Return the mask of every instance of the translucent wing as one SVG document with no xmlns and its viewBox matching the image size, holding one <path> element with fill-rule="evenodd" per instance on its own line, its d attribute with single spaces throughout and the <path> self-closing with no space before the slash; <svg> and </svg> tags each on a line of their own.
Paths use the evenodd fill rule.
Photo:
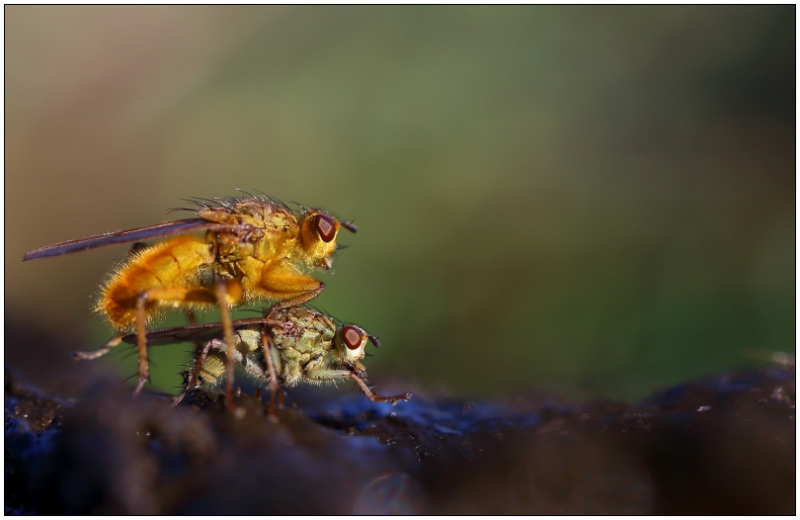
<svg viewBox="0 0 800 520">
<path fill-rule="evenodd" d="M 222 323 L 191 324 L 182 326 L 158 329 L 149 332 L 146 337 L 148 346 L 166 345 L 187 342 L 205 342 L 217 338 L 223 338 L 223 328 Z M 234 330 L 263 327 L 265 325 L 277 325 L 281 323 L 263 318 L 252 318 L 232 321 Z M 127 343 L 136 345 L 137 339 L 136 334 L 129 334 L 121 340 Z"/>
<path fill-rule="evenodd" d="M 66 254 L 122 243 L 201 231 L 215 230 L 232 232 L 247 229 L 243 226 L 234 226 L 212 222 L 204 219 L 195 218 L 170 221 L 145 227 L 116 231 L 94 236 L 71 240 L 40 248 L 25 254 L 22 261 Z"/>
</svg>

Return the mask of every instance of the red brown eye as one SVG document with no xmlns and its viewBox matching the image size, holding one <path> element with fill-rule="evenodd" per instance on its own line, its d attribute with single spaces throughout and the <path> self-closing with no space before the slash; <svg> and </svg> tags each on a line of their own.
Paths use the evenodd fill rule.
<svg viewBox="0 0 800 520">
<path fill-rule="evenodd" d="M 334 220 L 330 216 L 322 214 L 314 216 L 314 224 L 322 240 L 327 243 L 332 241 L 334 239 L 336 232 L 336 226 Z"/>
<path fill-rule="evenodd" d="M 342 328 L 341 334 L 344 342 L 348 349 L 353 350 L 358 349 L 363 343 L 363 331 L 357 327 L 349 325 Z"/>
</svg>

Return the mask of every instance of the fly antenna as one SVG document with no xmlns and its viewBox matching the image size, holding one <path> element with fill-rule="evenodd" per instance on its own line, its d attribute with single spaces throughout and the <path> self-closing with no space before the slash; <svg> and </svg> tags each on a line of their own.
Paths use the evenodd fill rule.
<svg viewBox="0 0 800 520">
<path fill-rule="evenodd" d="M 345 221 L 341 221 L 340 223 L 344 228 L 353 233 L 357 233 L 358 232 L 358 228 L 354 223 L 355 218 L 350 220 Z"/>
</svg>

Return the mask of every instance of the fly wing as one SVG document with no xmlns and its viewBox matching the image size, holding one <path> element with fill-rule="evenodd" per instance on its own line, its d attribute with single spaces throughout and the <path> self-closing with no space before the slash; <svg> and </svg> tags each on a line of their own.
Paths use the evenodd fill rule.
<svg viewBox="0 0 800 520">
<path fill-rule="evenodd" d="M 146 337 L 148 346 L 166 345 L 187 342 L 205 342 L 215 339 L 220 339 L 224 336 L 222 323 L 215 323 L 193 324 L 182 326 L 158 329 L 149 332 Z M 258 328 L 272 322 L 263 318 L 251 318 L 232 321 L 233 329 L 238 330 L 249 328 Z M 123 337 L 122 341 L 131 344 L 137 344 L 137 337 L 135 333 Z"/>
<path fill-rule="evenodd" d="M 142 240 L 169 236 L 199 231 L 217 230 L 222 231 L 236 231 L 245 227 L 222 224 L 196 218 L 171 221 L 144 227 L 117 231 L 94 236 L 71 240 L 40 248 L 25 254 L 22 261 L 78 252 L 111 245 Z"/>
</svg>

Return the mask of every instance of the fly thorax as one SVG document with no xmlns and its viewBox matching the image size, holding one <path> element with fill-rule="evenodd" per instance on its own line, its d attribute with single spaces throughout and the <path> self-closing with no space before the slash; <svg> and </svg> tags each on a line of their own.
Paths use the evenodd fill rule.
<svg viewBox="0 0 800 520">
<path fill-rule="evenodd" d="M 268 234 L 258 239 L 250 245 L 250 255 L 257 259 L 263 263 L 272 263 L 287 257 L 290 254 L 296 240 L 296 237 L 289 236 L 277 237 L 273 234 Z"/>
<path fill-rule="evenodd" d="M 254 250 L 254 246 L 253 242 L 243 241 L 235 234 L 218 234 L 216 241 L 216 256 L 219 261 L 225 263 L 234 263 L 242 259 L 253 255 Z"/>
</svg>

